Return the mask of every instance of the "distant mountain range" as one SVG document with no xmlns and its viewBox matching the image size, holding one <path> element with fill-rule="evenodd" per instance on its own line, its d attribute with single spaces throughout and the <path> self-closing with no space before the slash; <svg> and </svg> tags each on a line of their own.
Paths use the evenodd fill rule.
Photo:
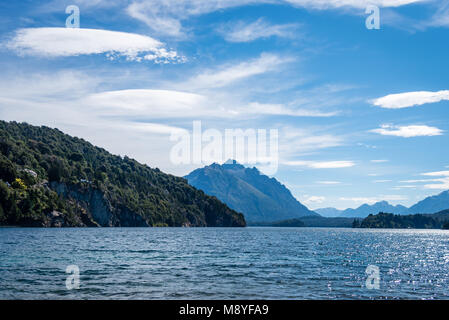
<svg viewBox="0 0 449 320">
<path fill-rule="evenodd" d="M 449 191 L 445 191 L 435 196 L 428 197 L 409 208 L 401 205 L 394 206 L 385 201 L 378 202 L 372 205 L 365 204 L 355 209 L 340 210 L 333 208 L 328 208 L 316 209 L 315 212 L 326 217 L 353 217 L 364 218 L 371 214 L 376 214 L 380 212 L 391 213 L 399 215 L 418 214 L 429 214 L 438 212 L 449 209 Z"/>
<path fill-rule="evenodd" d="M 310 210 L 294 198 L 290 191 L 283 185 L 275 179 L 262 174 L 255 168 L 247 168 L 233 161 L 229 161 L 223 165 L 215 164 L 195 170 L 185 177 L 191 185 L 203 191 L 207 194 L 216 197 L 225 203 L 231 208 L 244 214 L 246 220 L 250 222 L 270 222 L 297 218 L 307 216 L 318 216 L 318 214 Z"/>
</svg>

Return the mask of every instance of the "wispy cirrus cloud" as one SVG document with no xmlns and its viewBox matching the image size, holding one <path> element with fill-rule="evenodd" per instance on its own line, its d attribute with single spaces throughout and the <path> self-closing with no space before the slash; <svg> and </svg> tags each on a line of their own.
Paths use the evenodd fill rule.
<svg viewBox="0 0 449 320">
<path fill-rule="evenodd" d="M 286 161 L 282 164 L 292 166 L 301 166 L 310 168 L 315 169 L 329 169 L 348 168 L 352 167 L 356 165 L 355 162 L 351 161 L 303 161 L 299 160 L 301 161 Z"/>
<path fill-rule="evenodd" d="M 441 1 L 439 4 L 438 10 L 436 12 L 431 18 L 423 24 L 423 27 L 449 27 L 449 2 L 447 1 Z"/>
<path fill-rule="evenodd" d="M 343 184 L 339 181 L 318 181 L 315 183 L 319 184 L 324 185 L 338 185 Z"/>
<path fill-rule="evenodd" d="M 128 6 L 126 10 L 130 16 L 144 23 L 156 33 L 162 34 L 178 38 L 182 38 L 186 36 L 186 32 L 181 23 L 191 17 L 197 16 L 224 9 L 254 4 L 269 3 L 275 2 L 275 0 L 229 0 L 225 1 L 219 0 L 166 0 L 162 1 L 156 0 L 146 0 L 144 1 L 135 1 Z"/>
<path fill-rule="evenodd" d="M 301 201 L 303 202 L 307 205 L 314 205 L 323 203 L 326 199 L 326 197 L 320 196 L 307 196 Z"/>
<path fill-rule="evenodd" d="M 280 135 L 281 139 L 281 143 L 280 150 L 282 154 L 286 155 L 288 159 L 298 158 L 299 156 L 312 151 L 336 147 L 340 146 L 344 144 L 344 137 L 327 133 L 325 128 L 316 129 L 312 128 L 308 129 L 300 129 L 289 126 L 282 127 Z"/>
<path fill-rule="evenodd" d="M 429 180 L 436 183 L 425 184 L 424 187 L 426 189 L 430 189 L 445 190 L 449 189 L 449 171 L 441 171 L 437 172 L 430 172 L 421 174 L 422 176 L 435 177 L 440 177 L 438 178 Z"/>
<path fill-rule="evenodd" d="M 421 179 L 403 180 L 399 182 L 406 185 L 401 185 L 395 188 L 411 188 L 412 186 L 406 184 L 420 184 L 421 188 L 425 189 L 438 190 L 445 190 L 449 189 L 449 171 L 436 171 L 438 172 L 433 172 L 421 173 L 420 175 L 427 178 Z M 418 186 L 413 186 L 414 188 Z"/>
<path fill-rule="evenodd" d="M 445 176 L 449 177 L 449 171 L 440 171 L 436 172 L 432 172 L 424 173 L 421 175 L 426 176 Z"/>
<path fill-rule="evenodd" d="M 161 1 L 157 0 L 133 1 L 127 8 L 126 12 L 132 17 L 144 23 L 155 32 L 161 34 L 178 38 L 183 38 L 187 36 L 187 32 L 183 26 L 183 23 L 190 18 L 213 12 L 242 6 L 268 4 L 277 5 L 289 5 L 309 9 L 323 10 L 345 8 L 365 9 L 369 5 L 376 5 L 383 8 L 394 7 L 398 7 L 411 4 L 427 2 L 429 0 L 228 0 L 224 1 L 220 0 L 167 0 Z M 253 25 L 250 29 L 259 33 L 273 33 L 286 32 L 282 28 L 275 31 L 270 31 L 263 25 Z M 250 39 L 249 32 L 247 35 L 241 34 L 230 39 L 236 40 Z"/>
<path fill-rule="evenodd" d="M 414 137 L 431 136 L 439 136 L 443 134 L 443 130 L 439 129 L 439 128 L 423 125 L 398 126 L 386 124 L 377 129 L 371 130 L 369 132 L 377 133 L 386 136 L 392 136 L 408 138 Z"/>
<path fill-rule="evenodd" d="M 282 115 L 287 116 L 310 117 L 326 117 L 332 115 L 304 110 L 294 110 L 282 105 L 273 105 L 258 103 L 253 103 L 235 102 L 231 105 L 231 103 L 205 95 L 188 92 L 171 90 L 151 89 L 129 89 L 123 90 L 107 91 L 89 94 L 80 101 L 83 105 L 89 105 L 93 110 L 97 110 L 105 116 L 112 116 L 148 118 L 165 118 L 169 119 L 184 118 L 216 118 L 229 119 L 238 117 L 243 115 L 260 116 Z M 209 107 L 214 104 L 214 108 Z"/>
<path fill-rule="evenodd" d="M 411 4 L 418 3 L 422 3 L 428 0 L 284 0 L 288 3 L 298 6 L 310 8 L 324 10 L 322 9 L 340 8 L 344 7 L 359 8 L 365 8 L 369 5 L 375 5 L 381 7 L 398 7 Z"/>
<path fill-rule="evenodd" d="M 17 30 L 14 36 L 6 43 L 6 47 L 21 55 L 33 55 L 51 58 L 99 54 L 105 54 L 111 59 L 118 57 L 124 57 L 130 61 L 153 61 L 157 63 L 180 62 L 186 59 L 178 55 L 176 51 L 167 50 L 162 42 L 147 36 L 130 33 L 105 30 L 76 28 L 25 28 Z"/>
<path fill-rule="evenodd" d="M 185 86 L 192 89 L 192 88 L 199 89 L 206 88 L 208 89 L 225 87 L 241 80 L 273 71 L 277 71 L 279 66 L 293 60 L 290 58 L 283 57 L 273 54 L 263 53 L 258 58 L 236 64 L 230 64 L 211 70 L 204 70 L 199 74 L 191 78 L 186 82 Z"/>
<path fill-rule="evenodd" d="M 229 23 L 220 27 L 218 31 L 227 41 L 236 43 L 249 42 L 259 39 L 266 39 L 274 36 L 286 38 L 297 37 L 298 33 L 299 24 L 270 24 L 262 18 L 260 18 L 253 22 L 249 23 L 241 21 Z"/>
<path fill-rule="evenodd" d="M 343 201 L 348 201 L 353 202 L 359 204 L 373 204 L 382 201 L 403 201 L 408 199 L 408 197 L 407 196 L 399 195 L 382 195 L 378 197 L 341 197 L 340 200 Z"/>
<path fill-rule="evenodd" d="M 445 100 L 449 100 L 449 90 L 443 90 L 435 92 L 425 91 L 409 92 L 396 94 L 392 94 L 370 101 L 373 105 L 388 109 L 396 109 L 407 108 L 432 103 L 436 103 Z"/>
</svg>

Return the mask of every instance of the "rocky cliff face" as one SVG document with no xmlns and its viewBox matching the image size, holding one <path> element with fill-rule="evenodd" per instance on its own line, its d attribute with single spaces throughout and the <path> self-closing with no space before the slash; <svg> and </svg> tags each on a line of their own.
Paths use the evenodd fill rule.
<svg viewBox="0 0 449 320">
<path fill-rule="evenodd" d="M 67 199 L 75 201 L 86 210 L 88 216 L 91 218 L 92 222 L 97 224 L 102 227 L 148 227 L 149 225 L 144 218 L 126 208 L 113 208 L 106 196 L 99 190 L 92 188 L 93 187 L 82 188 L 78 186 L 68 185 L 64 183 L 51 182 L 49 187 L 60 195 Z"/>
</svg>

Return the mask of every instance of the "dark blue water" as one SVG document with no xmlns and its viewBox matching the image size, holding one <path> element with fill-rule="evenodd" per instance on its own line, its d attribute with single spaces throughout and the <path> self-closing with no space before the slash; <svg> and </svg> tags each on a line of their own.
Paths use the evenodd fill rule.
<svg viewBox="0 0 449 320">
<path fill-rule="evenodd" d="M 190 229 L 186 228 L 30 229 L 0 228 L 0 299 L 250 299 L 447 299 L 449 295 L 449 231 L 321 229 L 303 228 Z M 67 276 L 65 272 L 68 265 L 78 265 L 80 270 L 80 290 L 67 290 L 65 282 Z M 378 266 L 380 270 L 380 289 L 367 289 L 365 271 L 368 265 Z"/>
</svg>

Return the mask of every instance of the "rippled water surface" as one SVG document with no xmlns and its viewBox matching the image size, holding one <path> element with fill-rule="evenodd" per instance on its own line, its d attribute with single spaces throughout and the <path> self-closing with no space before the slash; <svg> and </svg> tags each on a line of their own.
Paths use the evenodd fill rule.
<svg viewBox="0 0 449 320">
<path fill-rule="evenodd" d="M 0 228 L 0 299 L 247 299 L 447 299 L 449 295 L 449 232 L 436 230 L 368 230 L 301 228 L 192 229 L 184 228 L 34 229 Z M 365 270 L 369 264 L 380 267 L 380 289 L 367 290 Z M 80 270 L 80 290 L 66 290 L 67 265 L 78 265 Z"/>
</svg>

